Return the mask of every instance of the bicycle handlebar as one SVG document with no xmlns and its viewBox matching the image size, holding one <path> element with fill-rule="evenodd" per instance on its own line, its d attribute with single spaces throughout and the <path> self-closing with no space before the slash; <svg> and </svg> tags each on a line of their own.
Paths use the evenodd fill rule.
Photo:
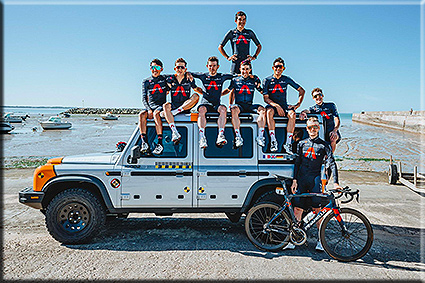
<svg viewBox="0 0 425 283">
<path fill-rule="evenodd" d="M 352 201 L 354 197 L 356 197 L 356 201 L 359 202 L 359 190 L 351 191 L 351 189 L 347 186 L 342 189 L 333 189 L 327 190 L 330 192 L 334 194 L 334 195 L 337 194 L 339 195 L 335 196 L 335 199 L 342 198 L 340 197 L 344 196 L 348 199 L 346 200 L 341 200 L 341 203 L 348 203 Z"/>
</svg>

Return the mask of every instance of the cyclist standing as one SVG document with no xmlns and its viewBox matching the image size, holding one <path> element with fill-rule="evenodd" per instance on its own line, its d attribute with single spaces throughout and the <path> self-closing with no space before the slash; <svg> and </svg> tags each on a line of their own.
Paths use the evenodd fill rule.
<svg viewBox="0 0 425 283">
<path fill-rule="evenodd" d="M 220 52 L 227 60 L 232 62 L 231 71 L 232 74 L 240 74 L 240 65 L 242 61 L 247 60 L 251 61 L 255 60 L 261 51 L 262 47 L 257 37 L 253 31 L 249 29 L 245 29 L 246 19 L 246 15 L 243 11 L 238 11 L 235 16 L 235 22 L 237 26 L 236 28 L 231 30 L 226 34 L 224 39 L 220 44 L 218 48 Z M 251 57 L 249 50 L 251 39 L 257 47 L 255 54 Z M 223 47 L 230 41 L 233 55 L 228 56 Z"/>
<path fill-rule="evenodd" d="M 300 141 L 297 147 L 297 152 L 298 156 L 295 160 L 294 173 L 294 177 L 291 189 L 293 194 L 312 193 L 322 193 L 321 172 L 323 160 L 327 163 L 328 167 L 332 170 L 334 184 L 335 188 L 341 188 L 338 182 L 338 176 L 337 167 L 329 143 L 321 139 L 318 135 L 320 127 L 317 117 L 312 117 L 307 120 L 307 129 L 309 136 L 307 139 Z M 298 197 L 293 197 L 294 214 L 298 221 L 301 221 L 301 217 L 304 209 L 308 209 L 307 201 L 311 201 L 314 213 L 320 212 L 321 198 L 319 197 L 306 198 Z M 316 250 L 323 251 L 323 247 L 318 239 Z M 290 242 L 285 248 L 293 249 L 295 246 Z M 320 221 L 319 220 L 317 224 L 318 229 L 320 225 Z"/>
</svg>

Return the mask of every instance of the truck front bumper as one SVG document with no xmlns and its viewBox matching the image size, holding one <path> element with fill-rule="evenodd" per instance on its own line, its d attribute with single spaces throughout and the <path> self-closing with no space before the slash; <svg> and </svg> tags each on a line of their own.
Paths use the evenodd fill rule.
<svg viewBox="0 0 425 283">
<path fill-rule="evenodd" d="M 44 192 L 36 192 L 30 187 L 28 187 L 19 192 L 19 202 L 23 204 L 27 205 L 36 209 L 42 209 L 42 205 L 41 203 L 43 199 L 44 195 Z"/>
</svg>

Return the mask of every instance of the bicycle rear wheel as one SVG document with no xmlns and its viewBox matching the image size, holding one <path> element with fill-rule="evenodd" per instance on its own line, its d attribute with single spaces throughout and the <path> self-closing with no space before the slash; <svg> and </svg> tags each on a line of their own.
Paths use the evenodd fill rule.
<svg viewBox="0 0 425 283">
<path fill-rule="evenodd" d="M 347 230 L 345 233 L 337 220 L 334 213 L 329 213 L 323 221 L 320 227 L 320 237 L 323 248 L 331 257 L 340 261 L 354 261 L 364 256 L 369 250 L 373 241 L 373 232 L 372 227 L 368 219 L 360 212 L 356 210 L 348 208 L 341 208 L 340 213 L 341 217 L 345 224 Z"/>
<path fill-rule="evenodd" d="M 289 241 L 289 229 L 291 221 L 286 212 L 282 212 L 273 222 L 269 224 L 268 228 L 264 227 L 281 208 L 273 203 L 261 203 L 256 205 L 249 210 L 245 220 L 245 229 L 248 239 L 259 249 L 267 251 L 276 251 L 282 249 Z"/>
</svg>

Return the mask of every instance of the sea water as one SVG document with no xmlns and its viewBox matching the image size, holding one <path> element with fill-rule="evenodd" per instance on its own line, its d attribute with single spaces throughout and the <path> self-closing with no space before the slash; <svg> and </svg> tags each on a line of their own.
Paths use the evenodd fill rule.
<svg viewBox="0 0 425 283">
<path fill-rule="evenodd" d="M 72 128 L 68 130 L 52 130 L 44 131 L 39 123 L 46 120 L 51 116 L 67 110 L 67 108 L 12 108 L 8 110 L 6 106 L 3 111 L 27 113 L 31 116 L 22 123 L 14 123 L 15 128 L 11 133 L 1 135 L 3 142 L 3 154 L 4 158 L 52 157 L 109 151 L 113 151 L 117 142 L 122 141 L 127 142 L 138 123 L 138 115 L 121 115 L 118 120 L 110 121 L 101 120 L 100 115 L 73 115 L 69 118 L 61 118 L 72 123 Z M 339 169 L 346 170 L 387 171 L 390 156 L 397 161 L 402 161 L 404 171 L 413 171 L 413 165 L 420 165 L 425 155 L 425 136 L 381 127 L 377 127 L 354 122 L 351 119 L 351 114 L 340 114 L 341 122 L 340 132 L 343 140 L 338 144 L 335 154 Z M 233 137 L 226 137 L 230 140 Z M 168 126 L 164 122 L 164 127 Z"/>
</svg>

